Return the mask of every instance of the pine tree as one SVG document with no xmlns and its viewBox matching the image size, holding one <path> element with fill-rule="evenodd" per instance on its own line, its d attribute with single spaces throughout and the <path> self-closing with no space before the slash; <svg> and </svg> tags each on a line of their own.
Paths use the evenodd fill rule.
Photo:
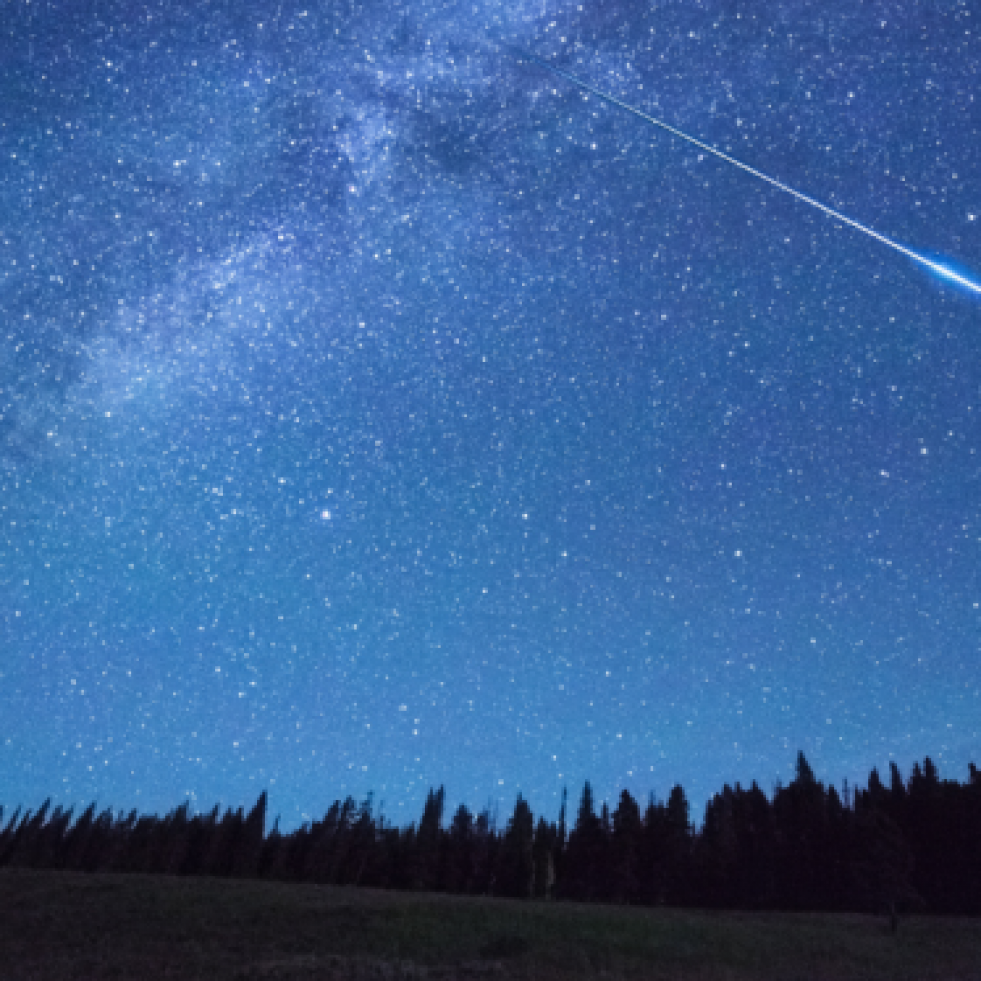
<svg viewBox="0 0 981 981">
<path fill-rule="evenodd" d="M 361 805 L 357 822 L 352 830 L 352 856 L 355 860 L 356 870 L 351 881 L 353 885 L 374 884 L 378 878 L 377 861 L 377 853 L 378 827 L 372 815 L 373 794 L 369 793 Z"/>
<path fill-rule="evenodd" d="M 721 793 L 717 794 L 707 803 L 701 833 L 695 844 L 695 852 L 698 886 L 702 901 L 707 905 L 715 907 L 724 907 L 733 905 L 738 889 L 736 878 L 739 868 L 739 841 L 737 836 L 734 793 L 727 783 Z"/>
<path fill-rule="evenodd" d="M 829 857 L 830 840 L 827 798 L 823 785 L 817 781 L 802 752 L 798 756 L 795 780 L 775 795 L 773 804 L 778 840 L 778 868 L 780 872 L 781 901 L 786 909 L 815 909 L 828 907 L 834 887 L 834 879 Z"/>
<path fill-rule="evenodd" d="M 552 899 L 555 880 L 555 858 L 558 836 L 558 831 L 556 825 L 547 823 L 544 817 L 540 817 L 535 831 L 533 851 L 534 877 L 534 897 L 541 899 Z"/>
<path fill-rule="evenodd" d="M 776 839 L 772 806 L 764 793 L 755 781 L 748 790 L 741 790 L 737 783 L 734 803 L 735 807 L 734 819 L 738 844 L 738 858 L 736 903 L 742 907 L 755 908 L 769 908 L 776 903 L 775 861 Z"/>
<path fill-rule="evenodd" d="M 64 867 L 71 870 L 80 871 L 84 869 L 88 838 L 95 819 L 96 803 L 93 802 L 76 820 L 73 826 L 67 831 L 64 841 Z"/>
<path fill-rule="evenodd" d="M 231 861 L 230 873 L 236 877 L 256 878 L 258 874 L 265 832 L 265 825 L 268 797 L 267 792 L 263 791 L 244 821 Z"/>
<path fill-rule="evenodd" d="M 228 807 L 222 820 L 214 829 L 206 862 L 207 875 L 226 877 L 231 875 L 236 854 L 241 840 L 244 827 L 244 814 L 241 806 L 235 811 Z"/>
<path fill-rule="evenodd" d="M 343 801 L 334 801 L 321 821 L 313 823 L 309 831 L 307 849 L 304 857 L 301 876 L 304 881 L 323 883 L 339 883 L 348 840 L 349 827 L 358 808 L 355 801 L 350 795 Z"/>
<path fill-rule="evenodd" d="M 494 820 L 489 807 L 485 807 L 477 816 L 474 826 L 474 877 L 472 891 L 477 894 L 493 895 L 495 891 L 496 868 L 499 840 L 494 829 Z"/>
<path fill-rule="evenodd" d="M 883 810 L 888 810 L 889 793 L 884 786 L 878 771 L 874 766 L 870 773 L 867 792 L 869 806 Z"/>
<path fill-rule="evenodd" d="M 12 852 L 12 847 L 18 821 L 22 808 L 18 806 L 9 820 L 6 827 L 0 834 L 0 866 L 5 866 L 9 863 Z"/>
<path fill-rule="evenodd" d="M 682 785 L 675 785 L 670 792 L 666 808 L 666 831 L 664 861 L 666 893 L 666 902 L 670 905 L 682 905 L 690 901 L 692 830 L 690 820 L 690 807 Z"/>
<path fill-rule="evenodd" d="M 643 829 L 639 806 L 627 789 L 621 792 L 617 808 L 612 817 L 612 830 L 610 876 L 610 900 L 619 903 L 631 903 L 639 901 L 638 863 Z"/>
<path fill-rule="evenodd" d="M 438 790 L 429 789 L 416 839 L 416 859 L 415 888 L 429 891 L 442 888 L 443 872 L 441 867 L 442 839 L 442 820 L 445 798 L 445 789 L 441 785 Z"/>
<path fill-rule="evenodd" d="M 557 833 L 553 848 L 553 871 L 554 875 L 553 890 L 553 895 L 561 895 L 561 883 L 565 876 L 564 870 L 565 866 L 568 834 L 567 829 L 567 789 L 564 785 L 562 792 L 557 828 Z"/>
<path fill-rule="evenodd" d="M 133 808 L 125 818 L 121 810 L 113 831 L 113 837 L 111 854 L 109 858 L 108 871 L 122 872 L 127 870 L 130 845 L 134 830 L 138 820 L 138 812 Z"/>
<path fill-rule="evenodd" d="M 219 808 L 217 804 L 209 815 L 196 814 L 188 819 L 190 803 L 186 801 L 168 817 L 168 834 L 170 856 L 168 860 L 168 871 L 183 875 L 203 875 L 208 873 L 208 861 L 215 837 Z"/>
<path fill-rule="evenodd" d="M 533 856 L 534 830 L 533 813 L 519 792 L 513 814 L 508 823 L 498 855 L 495 895 L 527 899 L 534 893 L 534 867 Z"/>
<path fill-rule="evenodd" d="M 592 787 L 587 779 L 584 785 L 575 825 L 570 835 L 563 861 L 562 877 L 557 883 L 557 888 L 563 897 L 585 900 L 599 899 L 605 883 L 605 870 L 603 866 L 605 841 L 600 817 L 596 816 Z"/>
<path fill-rule="evenodd" d="M 460 804 L 451 821 L 448 836 L 446 874 L 446 890 L 455 893 L 467 893 L 471 891 L 475 875 L 474 860 L 474 816 L 465 804 Z"/>
<path fill-rule="evenodd" d="M 51 803 L 51 799 L 47 798 L 37 812 L 33 814 L 29 811 L 25 815 L 13 836 L 9 848 L 8 863 L 13 866 L 28 867 L 31 863 L 31 859 L 41 838 L 46 819 Z"/>
</svg>

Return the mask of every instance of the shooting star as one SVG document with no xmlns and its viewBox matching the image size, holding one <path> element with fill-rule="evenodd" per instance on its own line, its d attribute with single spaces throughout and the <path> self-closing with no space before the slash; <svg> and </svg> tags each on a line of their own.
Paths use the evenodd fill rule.
<svg viewBox="0 0 981 981">
<path fill-rule="evenodd" d="M 942 263 L 920 254 L 888 237 L 753 167 L 609 94 L 602 91 L 568 72 L 525 52 L 515 51 L 519 56 L 532 62 L 613 106 L 622 109 L 757 178 L 855 229 L 912 260 L 939 277 L 977 295 L 981 295 L 981 282 Z"/>
</svg>

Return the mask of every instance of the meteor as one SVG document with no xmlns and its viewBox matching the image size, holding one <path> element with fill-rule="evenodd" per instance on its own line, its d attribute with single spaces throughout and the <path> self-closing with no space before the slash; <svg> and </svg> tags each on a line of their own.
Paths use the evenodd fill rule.
<svg viewBox="0 0 981 981">
<path fill-rule="evenodd" d="M 525 52 L 516 52 L 521 56 L 609 104 L 624 110 L 710 154 L 853 228 L 910 259 L 941 278 L 977 295 L 981 295 L 981 282 L 942 263 L 924 256 L 825 204 L 765 173 L 603 91 L 598 89 L 574 75 Z"/>
</svg>

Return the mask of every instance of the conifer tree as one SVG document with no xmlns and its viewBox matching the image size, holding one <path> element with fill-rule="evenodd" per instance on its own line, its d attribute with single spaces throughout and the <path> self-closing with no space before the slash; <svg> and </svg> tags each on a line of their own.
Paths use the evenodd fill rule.
<svg viewBox="0 0 981 981">
<path fill-rule="evenodd" d="M 605 842 L 600 818 L 596 815 L 592 787 L 587 779 L 582 792 L 575 825 L 570 835 L 562 866 L 562 877 L 557 883 L 557 888 L 563 897 L 583 900 L 598 899 L 606 877 L 602 868 Z"/>
<path fill-rule="evenodd" d="M 28 812 L 20 824 L 11 843 L 9 863 L 14 866 L 29 867 L 32 863 L 32 858 L 40 844 L 46 819 L 51 803 L 51 799 L 47 798 L 36 813 Z"/>
<path fill-rule="evenodd" d="M 775 795 L 773 804 L 778 838 L 778 868 L 780 872 L 781 902 L 789 909 L 814 909 L 829 905 L 828 893 L 834 888 L 828 861 L 829 827 L 827 800 L 823 785 L 818 782 L 801 751 L 797 759 L 795 779 Z"/>
<path fill-rule="evenodd" d="M 631 903 L 639 901 L 638 863 L 643 829 L 639 806 L 628 790 L 624 789 L 620 795 L 617 808 L 612 817 L 612 831 L 610 871 L 610 900 L 619 903 Z"/>
<path fill-rule="evenodd" d="M 741 790 L 737 783 L 734 802 L 735 808 L 734 816 L 739 852 L 737 901 L 740 906 L 751 908 L 769 908 L 776 903 L 775 863 L 776 839 L 771 804 L 755 780 L 748 790 Z"/>
<path fill-rule="evenodd" d="M 890 761 L 890 808 L 894 816 L 897 820 L 902 811 L 907 797 L 906 788 L 901 773 L 895 761 Z"/>
<path fill-rule="evenodd" d="M 263 878 L 280 878 L 279 872 L 281 863 L 281 856 L 284 851 L 284 837 L 279 829 L 280 818 L 278 814 L 274 821 L 273 826 L 263 843 L 257 875 Z"/>
<path fill-rule="evenodd" d="M 683 905 L 691 901 L 691 863 L 692 831 L 690 819 L 690 807 L 682 785 L 675 785 L 670 792 L 666 808 L 666 832 L 664 862 L 666 891 L 666 902 L 670 905 Z"/>
<path fill-rule="evenodd" d="M 489 807 L 485 807 L 477 816 L 474 825 L 474 867 L 472 892 L 479 894 L 494 894 L 496 874 L 496 866 L 499 840 L 494 830 L 494 821 Z"/>
<path fill-rule="evenodd" d="M 92 802 L 76 820 L 74 824 L 67 832 L 64 841 L 65 868 L 78 871 L 83 870 L 89 834 L 95 819 L 96 802 Z"/>
<path fill-rule="evenodd" d="M 358 806 L 357 812 L 349 823 L 340 862 L 339 882 L 352 885 L 359 885 L 366 874 L 371 875 L 370 869 L 375 836 L 375 825 L 372 813 L 373 796 L 370 792 Z"/>
<path fill-rule="evenodd" d="M 18 805 L 11 817 L 9 819 L 7 825 L 0 834 L 0 866 L 8 865 L 12 852 L 12 846 L 18 821 L 22 808 Z"/>
<path fill-rule="evenodd" d="M 739 868 L 739 841 L 736 828 L 735 795 L 727 783 L 707 804 L 701 832 L 696 845 L 696 860 L 698 889 L 704 902 L 712 907 L 724 907 L 732 904 L 738 889 L 737 877 Z"/>
<path fill-rule="evenodd" d="M 447 847 L 446 890 L 453 893 L 467 893 L 472 889 L 474 874 L 474 816 L 465 804 L 460 804 L 451 821 L 449 830 Z"/>
<path fill-rule="evenodd" d="M 441 785 L 438 790 L 429 789 L 416 839 L 416 855 L 415 888 L 430 891 L 440 888 L 443 876 L 441 867 L 442 821 L 445 798 L 445 789 Z"/>
<path fill-rule="evenodd" d="M 533 813 L 519 792 L 513 814 L 508 823 L 498 855 L 495 895 L 528 899 L 534 892 L 534 868 L 533 855 L 534 833 Z"/>
<path fill-rule="evenodd" d="M 555 880 L 555 860 L 558 838 L 558 831 L 556 825 L 547 823 L 544 817 L 540 817 L 535 831 L 533 851 L 534 877 L 533 896 L 540 899 L 552 899 Z"/>
<path fill-rule="evenodd" d="M 265 834 L 265 824 L 268 799 L 267 793 L 263 791 L 245 819 L 241 829 L 241 833 L 233 854 L 230 871 L 233 876 L 253 878 L 257 876 L 259 868 Z"/>
</svg>

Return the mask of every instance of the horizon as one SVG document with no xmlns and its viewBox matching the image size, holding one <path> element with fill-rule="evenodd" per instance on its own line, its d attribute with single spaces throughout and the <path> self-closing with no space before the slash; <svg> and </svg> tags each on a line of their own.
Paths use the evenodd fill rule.
<svg viewBox="0 0 981 981">
<path fill-rule="evenodd" d="M 139 816 L 155 816 L 161 818 L 188 803 L 190 815 L 208 815 L 217 807 L 220 815 L 240 808 L 247 814 L 265 792 L 267 799 L 265 835 L 278 821 L 281 833 L 290 834 L 323 818 L 331 806 L 352 798 L 359 807 L 371 800 L 371 816 L 401 830 L 418 823 L 427 795 L 446 786 L 438 783 L 426 788 L 415 816 L 406 813 L 407 821 L 393 821 L 390 813 L 384 810 L 385 801 L 370 789 L 361 795 L 344 793 L 328 801 L 320 814 L 301 812 L 296 824 L 283 820 L 284 815 L 272 806 L 273 797 L 268 786 L 251 800 L 224 801 L 215 799 L 209 806 L 197 808 L 203 803 L 190 794 L 179 803 L 154 810 L 144 810 L 136 806 L 119 807 L 93 800 L 74 802 L 60 800 L 50 795 L 33 805 L 0 801 L 0 831 L 9 823 L 16 809 L 20 809 L 19 821 L 29 812 L 36 814 L 42 804 L 49 800 L 51 809 L 71 807 L 74 819 L 92 804 L 98 814 L 109 810 L 115 815 L 128 815 L 135 809 Z M 614 794 L 603 796 L 588 777 L 579 784 L 578 791 L 568 785 L 566 822 L 570 830 L 586 783 L 590 785 L 597 814 L 603 804 L 608 805 L 612 814 L 623 790 L 629 792 L 643 811 L 651 800 L 663 806 L 674 786 L 681 786 L 685 793 L 692 828 L 698 834 L 702 828 L 706 809 L 715 795 L 722 792 L 724 786 L 746 790 L 756 785 L 771 804 L 778 789 L 794 782 L 793 767 L 790 779 L 775 778 L 766 786 L 757 779 L 726 781 L 698 807 L 683 783 L 673 784 L 659 794 L 652 788 L 648 793 L 638 794 L 626 787 L 619 787 Z M 554 823 L 558 821 L 562 792 L 557 795 L 559 802 L 552 818 L 518 788 L 509 804 L 503 796 L 488 796 L 482 804 L 475 806 L 468 800 L 457 800 L 447 791 L 440 826 L 446 828 L 458 807 L 466 805 L 473 816 L 484 813 L 491 815 L 491 828 L 502 834 L 516 803 L 520 799 L 527 803 L 534 814 Z M 844 777 L 837 782 L 823 779 L 815 770 L 815 780 L 827 790 L 835 790 L 846 808 L 853 806 L 845 800 L 844 787 L 846 782 L 851 799 L 856 791 L 866 791 L 871 773 L 875 770 L 884 784 L 888 785 L 890 760 L 884 769 L 874 765 L 861 782 Z M 968 786 L 971 760 L 965 766 L 968 774 L 963 781 L 937 765 L 938 779 Z M 897 765 L 906 787 L 915 766 L 919 767 L 922 761 L 914 761 L 906 771 Z"/>
</svg>

